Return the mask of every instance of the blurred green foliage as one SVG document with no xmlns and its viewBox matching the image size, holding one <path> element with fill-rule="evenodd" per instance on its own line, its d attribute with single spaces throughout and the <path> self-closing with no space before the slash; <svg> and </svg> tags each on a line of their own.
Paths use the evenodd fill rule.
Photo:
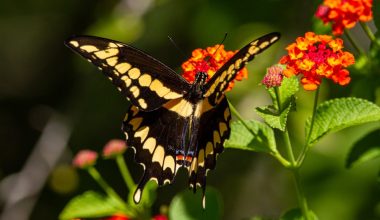
<svg viewBox="0 0 380 220">
<path fill-rule="evenodd" d="M 66 116 L 73 126 L 72 136 L 68 147 L 60 160 L 60 164 L 69 164 L 72 153 L 84 148 L 99 150 L 110 138 L 123 137 L 119 127 L 129 104 L 98 70 L 76 56 L 63 45 L 64 39 L 73 34 L 88 34 L 101 36 L 129 43 L 147 52 L 172 67 L 177 69 L 185 59 L 166 37 L 171 36 L 186 54 L 199 47 L 205 47 L 219 43 L 226 32 L 229 34 L 225 43 L 227 49 L 237 49 L 256 37 L 272 31 L 282 32 L 282 40 L 249 64 L 249 79 L 238 83 L 228 96 L 245 118 L 257 118 L 253 108 L 269 104 L 270 99 L 259 84 L 267 66 L 277 62 L 285 52 L 284 47 L 297 37 L 312 29 L 313 14 L 320 1 L 272 0 L 243 1 L 211 0 L 207 1 L 165 0 L 126 0 L 92 1 L 88 0 L 50 1 L 29 0 L 21 1 L 3 0 L 0 4 L 0 65 L 0 134 L 1 140 L 0 179 L 20 171 L 50 116 L 57 112 Z M 347 154 L 352 144 L 370 131 L 376 129 L 377 123 L 345 130 L 322 140 L 306 159 L 302 173 L 305 190 L 311 209 L 323 220 L 380 219 L 380 188 L 376 178 L 379 166 L 377 160 L 346 170 L 344 166 Z M 219 157 L 217 168 L 208 176 L 208 184 L 218 189 L 224 202 L 223 219 L 241 219 L 253 216 L 264 216 L 277 219 L 284 211 L 296 206 L 295 195 L 290 177 L 275 160 L 264 155 L 228 149 Z M 79 187 L 72 191 L 58 190 L 50 184 L 46 184 L 31 215 L 31 219 L 57 219 L 59 213 L 70 198 L 89 189 L 98 189 L 95 183 L 87 176 L 80 173 Z M 365 92 L 368 84 L 360 73 L 353 73 L 353 80 L 350 86 L 344 88 L 328 83 L 322 87 L 322 99 L 345 96 L 355 91 Z M 158 199 L 152 212 L 157 213 L 162 204 L 169 204 L 176 193 L 187 187 L 187 175 L 181 171 L 175 184 L 158 189 Z M 99 169 L 121 195 L 126 195 L 121 178 L 114 166 L 107 162 L 98 163 Z M 303 123 L 310 113 L 299 111 L 300 118 L 291 118 L 291 128 L 303 134 Z M 312 93 L 298 93 L 297 109 L 310 109 Z M 133 162 L 132 151 L 128 151 L 126 159 L 136 181 L 141 175 L 141 167 Z M 366 46 L 370 44 L 360 31 L 354 30 L 355 37 Z M 74 183 L 78 180 L 75 175 L 62 173 Z M 376 101 L 378 92 L 371 91 L 372 99 Z M 368 81 L 376 84 L 369 89 L 378 88 L 378 81 Z M 55 172 L 50 178 L 57 178 Z M 353 49 L 346 43 L 345 48 Z"/>
</svg>

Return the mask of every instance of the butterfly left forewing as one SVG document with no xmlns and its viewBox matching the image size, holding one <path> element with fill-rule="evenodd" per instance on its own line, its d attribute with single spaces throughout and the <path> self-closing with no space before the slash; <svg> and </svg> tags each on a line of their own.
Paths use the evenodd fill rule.
<svg viewBox="0 0 380 220">
<path fill-rule="evenodd" d="M 280 38 L 280 33 L 270 33 L 259 38 L 251 42 L 240 50 L 223 65 L 210 79 L 205 86 L 205 90 L 204 97 L 209 97 L 211 103 L 215 105 L 220 102 L 226 89 L 231 81 L 235 78 L 238 71 L 242 69 L 245 65 L 257 55 L 266 49 Z"/>
<path fill-rule="evenodd" d="M 184 79 L 164 64 L 145 53 L 133 47 L 117 41 L 97 37 L 87 36 L 74 36 L 65 41 L 66 45 L 95 65 L 104 73 L 121 92 L 126 97 L 130 100 L 132 104 L 145 111 L 151 111 L 161 106 L 170 100 L 182 97 L 188 90 L 190 86 Z"/>
</svg>

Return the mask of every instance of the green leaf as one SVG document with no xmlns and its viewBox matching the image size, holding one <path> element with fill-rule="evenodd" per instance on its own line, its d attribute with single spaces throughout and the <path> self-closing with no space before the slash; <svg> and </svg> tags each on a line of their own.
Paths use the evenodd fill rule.
<svg viewBox="0 0 380 220">
<path fill-rule="evenodd" d="M 361 164 L 367 161 L 380 157 L 380 129 L 378 129 L 368 134 L 354 144 L 348 156 L 346 163 L 346 167 L 349 168 L 355 165 Z"/>
<path fill-rule="evenodd" d="M 202 193 L 199 189 L 196 194 L 189 190 L 183 191 L 175 196 L 172 201 L 169 208 L 169 219 L 192 220 L 217 220 L 222 219 L 223 206 L 220 194 L 214 189 L 209 186 L 206 191 L 206 205 L 204 210 L 202 207 Z"/>
<path fill-rule="evenodd" d="M 259 152 L 267 152 L 265 153 L 277 152 L 275 140 L 273 130 L 268 126 L 262 123 L 255 120 L 245 121 L 246 126 L 241 122 L 239 121 L 235 121 L 231 123 L 231 134 L 229 140 L 225 142 L 225 148 L 233 148 L 252 151 Z M 249 130 L 245 127 L 248 125 Z"/>
<path fill-rule="evenodd" d="M 287 211 L 280 219 L 281 220 L 305 220 L 304 215 L 303 217 L 301 209 L 297 208 Z M 318 220 L 318 218 L 310 209 L 308 214 L 309 218 L 309 220 Z"/>
<path fill-rule="evenodd" d="M 312 145 L 325 135 L 331 132 L 341 130 L 341 129 L 361 124 L 380 120 L 380 108 L 373 103 L 363 99 L 353 98 L 341 98 L 328 101 L 321 104 L 317 107 L 316 112 L 314 124 L 311 134 L 309 135 L 311 120 L 310 118 L 306 124 L 306 131 L 307 142 L 306 142 L 308 146 Z"/>
<path fill-rule="evenodd" d="M 289 104 L 288 107 L 283 110 L 279 116 L 278 114 L 273 112 L 271 107 L 269 106 L 263 107 L 259 107 L 255 109 L 257 114 L 264 119 L 264 120 L 270 127 L 280 129 L 278 130 L 285 131 L 287 119 L 287 117 L 290 111 L 292 104 Z"/>
<path fill-rule="evenodd" d="M 142 214 L 146 215 L 150 213 L 150 210 L 155 201 L 157 196 L 157 192 L 156 192 L 158 185 L 153 181 L 149 181 L 145 186 L 142 195 L 142 197 L 139 204 L 135 204 L 133 198 L 135 190 L 136 189 L 131 190 L 128 196 L 128 205 L 134 209 L 139 211 L 140 214 Z"/>
<path fill-rule="evenodd" d="M 280 87 L 277 87 L 280 98 L 280 103 L 282 108 L 287 108 L 290 103 L 294 101 L 294 95 L 299 89 L 299 84 L 297 76 L 293 76 L 289 78 L 288 77 L 284 77 Z M 274 88 L 269 88 L 268 91 L 270 95 L 275 109 L 278 110 L 278 100 L 276 96 L 276 93 Z M 293 107 L 295 107 L 295 103 L 295 102 L 291 104 L 294 104 Z"/>
<path fill-rule="evenodd" d="M 293 100 L 294 95 L 298 92 L 299 88 L 299 84 L 298 79 L 296 76 L 293 76 L 289 78 L 288 77 L 284 77 L 280 87 L 278 87 L 281 103 L 282 108 L 285 108 L 285 106 L 287 107 Z M 292 106 L 295 107 L 295 106 L 296 105 Z"/>
<path fill-rule="evenodd" d="M 122 203 L 121 202 L 110 197 L 105 196 L 93 191 L 88 191 L 76 197 L 75 197 L 66 205 L 64 209 L 58 218 L 62 220 L 78 218 L 92 218 L 110 216 L 116 213 L 124 213 L 128 215 L 127 211 L 125 210 L 126 204 Z"/>
<path fill-rule="evenodd" d="M 312 28 L 313 32 L 320 34 L 327 34 L 331 35 L 332 29 L 331 25 L 330 23 L 324 24 L 322 20 L 314 16 L 313 15 L 312 24 Z"/>
</svg>

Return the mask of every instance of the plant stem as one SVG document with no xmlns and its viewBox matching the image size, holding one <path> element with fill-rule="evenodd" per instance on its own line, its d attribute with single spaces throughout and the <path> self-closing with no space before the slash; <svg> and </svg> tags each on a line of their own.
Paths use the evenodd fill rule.
<svg viewBox="0 0 380 220">
<path fill-rule="evenodd" d="M 373 43 L 380 47 L 379 43 L 377 41 L 375 36 L 367 24 L 368 23 L 363 22 L 359 22 L 362 28 L 368 37 L 372 42 Z"/>
<path fill-rule="evenodd" d="M 290 140 L 288 130 L 286 127 L 285 130 L 282 134 L 284 140 L 286 153 L 290 162 L 291 167 L 293 167 L 296 165 L 294 156 Z M 281 114 L 282 110 L 281 100 L 280 93 L 278 87 L 274 87 L 275 94 L 277 103 L 278 111 L 279 114 Z"/>
<path fill-rule="evenodd" d="M 350 32 L 347 30 L 346 29 L 344 33 L 347 38 L 350 42 L 351 44 L 358 53 L 363 55 L 365 54 L 363 49 L 360 47 L 358 45 L 352 37 Z"/>
<path fill-rule="evenodd" d="M 309 211 L 306 198 L 301 186 L 300 180 L 299 169 L 297 168 L 298 169 L 293 169 L 292 172 L 293 174 L 296 191 L 299 205 L 304 216 L 305 220 L 310 220 Z"/>
<path fill-rule="evenodd" d="M 112 187 L 110 187 L 107 183 L 101 176 L 99 172 L 93 167 L 89 167 L 87 170 L 91 176 L 101 187 L 107 194 L 107 195 L 116 199 L 120 201 L 123 201 L 118 194 L 114 191 Z"/>
<path fill-rule="evenodd" d="M 302 151 L 297 160 L 297 166 L 299 166 L 302 164 L 305 157 L 309 149 L 311 142 L 310 144 L 310 140 L 314 124 L 316 113 L 317 106 L 318 102 L 319 92 L 319 87 L 318 87 L 314 95 L 314 100 L 312 114 L 311 122 L 309 131 L 307 131 L 307 137 L 305 141 L 304 147 L 303 147 Z"/>
<path fill-rule="evenodd" d="M 282 133 L 285 144 L 285 149 L 289 160 L 291 165 L 293 168 L 296 167 L 296 162 L 293 152 L 289 136 L 288 130 L 287 129 L 283 132 Z"/>
<path fill-rule="evenodd" d="M 233 114 L 237 117 L 240 122 L 246 127 L 246 129 L 252 133 L 252 135 L 256 136 L 256 135 L 251 129 L 245 122 L 241 115 L 240 114 L 228 99 L 228 102 L 230 109 L 232 113 Z"/>
<path fill-rule="evenodd" d="M 246 123 L 240 114 L 232 104 L 230 101 L 228 101 L 230 109 L 232 113 L 233 114 L 234 114 L 243 125 L 252 135 L 256 137 L 261 141 L 262 141 L 258 135 L 253 131 L 252 130 Z M 271 151 L 270 154 L 276 158 L 284 167 L 289 167 L 290 165 L 290 163 L 277 151 Z"/>
<path fill-rule="evenodd" d="M 116 156 L 116 161 L 119 169 L 126 184 L 128 189 L 131 191 L 132 190 L 135 188 L 135 182 L 134 182 L 132 177 L 129 171 L 125 161 L 123 157 L 124 156 L 120 154 Z"/>
<path fill-rule="evenodd" d="M 282 132 L 283 140 L 284 138 L 285 148 L 286 152 L 291 165 L 290 167 L 294 178 L 294 181 L 297 195 L 299 207 L 300 207 L 305 220 L 309 220 L 309 211 L 305 195 L 302 189 L 300 182 L 299 167 L 295 159 L 287 127 L 286 127 L 284 132 Z M 279 91 L 277 87 L 275 87 L 275 92 L 278 105 L 279 114 L 282 110 L 281 101 L 281 99 Z"/>
</svg>

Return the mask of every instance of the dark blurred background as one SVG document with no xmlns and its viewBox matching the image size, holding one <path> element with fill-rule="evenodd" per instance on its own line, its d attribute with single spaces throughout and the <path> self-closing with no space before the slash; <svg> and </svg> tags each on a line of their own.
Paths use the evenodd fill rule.
<svg viewBox="0 0 380 220">
<path fill-rule="evenodd" d="M 258 36 L 274 31 L 282 32 L 282 40 L 249 64 L 249 79 L 238 83 L 228 96 L 246 118 L 257 118 L 253 110 L 257 106 L 269 104 L 270 100 L 264 89 L 259 83 L 267 67 L 277 62 L 285 52 L 284 48 L 297 37 L 313 29 L 313 16 L 319 1 L 244 0 L 240 1 L 214 0 L 205 1 L 197 0 L 109 0 L 105 1 L 83 0 L 52 1 L 32 0 L 17 1 L 1 0 L 0 8 L 0 208 L 16 215 L 15 219 L 56 219 L 64 206 L 72 197 L 89 189 L 100 190 L 91 178 L 83 172 L 71 168 L 71 157 L 81 149 L 88 148 L 99 152 L 108 140 L 114 138 L 124 138 L 120 129 L 122 120 L 129 104 L 98 70 L 63 45 L 63 41 L 72 34 L 88 34 L 119 40 L 144 50 L 178 71 L 181 64 L 185 59 L 166 37 L 171 36 L 185 54 L 190 55 L 194 48 L 216 45 L 227 32 L 226 49 L 236 50 Z M 376 179 L 379 162 L 375 161 L 349 170 L 344 169 L 346 156 L 352 144 L 367 132 L 376 128 L 376 123 L 349 129 L 323 139 L 310 153 L 301 172 L 310 207 L 322 220 L 380 219 L 380 190 Z M 276 218 L 286 210 L 296 206 L 296 196 L 290 174 L 270 156 L 228 149 L 219 157 L 217 168 L 208 176 L 208 184 L 220 190 L 224 203 L 224 219 L 242 219 L 257 215 Z M 310 114 L 313 93 L 301 91 L 298 96 L 298 112 L 291 118 L 295 144 L 301 144 L 304 136 L 304 121 Z M 174 185 L 161 188 L 154 212 L 162 205 L 168 205 L 175 193 L 187 188 L 187 176 L 181 171 Z M 100 161 L 97 167 L 107 180 L 122 194 L 126 193 L 122 180 L 113 161 Z M 340 91 L 346 89 L 327 83 L 322 89 L 322 100 L 351 93 Z M 133 162 L 133 152 L 128 150 L 126 157 L 133 176 L 137 181 L 142 173 L 141 167 Z M 366 46 L 362 32 L 354 30 L 354 36 Z M 12 220 L 3 213 L 2 219 Z"/>
</svg>

